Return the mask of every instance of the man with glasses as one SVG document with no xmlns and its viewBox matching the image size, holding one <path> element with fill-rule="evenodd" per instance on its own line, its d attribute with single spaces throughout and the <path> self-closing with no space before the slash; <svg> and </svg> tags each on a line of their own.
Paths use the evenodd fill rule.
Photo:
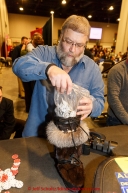
<svg viewBox="0 0 128 193">
<path fill-rule="evenodd" d="M 32 136 L 36 136 L 40 135 L 40 129 L 42 130 L 49 121 L 53 112 L 55 107 L 54 102 L 54 91 L 54 87 L 62 94 L 65 90 L 69 95 L 72 90 L 72 82 L 84 88 L 89 90 L 91 95 L 96 99 L 92 102 L 91 99 L 85 97 L 81 99 L 79 104 L 77 108 L 77 115 L 81 115 L 81 120 L 89 116 L 96 117 L 100 115 L 103 109 L 104 105 L 104 86 L 101 74 L 99 69 L 96 63 L 88 57 L 84 55 L 85 46 L 89 38 L 90 26 L 86 18 L 81 16 L 72 15 L 66 19 L 62 26 L 61 32 L 60 39 L 58 46 L 39 46 L 31 52 L 23 57 L 16 60 L 13 65 L 13 72 L 23 80 L 21 81 L 29 81 L 36 80 L 33 94 L 28 118 L 25 127 L 23 134 L 24 137 Z"/>
<path fill-rule="evenodd" d="M 2 86 L 0 86 L 0 140 L 3 140 L 8 139 L 12 136 L 10 135 L 15 132 L 15 138 L 23 137 L 22 136 L 22 132 L 24 127 L 25 121 L 17 119 L 15 119 L 14 114 L 14 112 L 13 101 L 7 98 L 3 97 L 2 88 Z"/>
</svg>

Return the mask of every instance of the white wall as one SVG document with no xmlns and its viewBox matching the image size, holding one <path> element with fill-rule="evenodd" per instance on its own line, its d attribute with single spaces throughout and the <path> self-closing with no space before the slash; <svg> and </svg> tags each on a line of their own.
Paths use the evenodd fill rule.
<svg viewBox="0 0 128 193">
<path fill-rule="evenodd" d="M 9 31 L 9 27 L 8 14 L 5 2 L 4 0 L 0 0 L 0 57 L 1 55 L 1 49 L 3 41 L 5 41 L 5 39 L 8 35 Z"/>
<path fill-rule="evenodd" d="M 37 27 L 40 28 L 44 26 L 44 25 L 50 17 L 51 16 L 47 17 L 32 16 L 15 14 L 8 14 L 9 16 L 9 26 L 10 34 L 9 34 L 13 42 L 16 41 L 20 41 L 21 37 L 24 36 L 30 37 L 30 31 L 32 31 L 36 29 Z M 102 38 L 100 42 L 103 47 L 110 47 L 113 45 L 113 41 L 114 35 L 117 31 L 118 27 L 118 24 L 109 24 L 109 26 L 108 28 L 106 23 L 104 23 L 90 22 L 91 27 L 100 27 L 103 29 Z M 58 30 L 61 29 L 61 26 L 64 21 L 64 19 L 54 18 L 54 23 L 53 38 L 53 42 L 56 42 L 58 39 Z M 96 42 L 96 41 L 89 40 L 91 41 L 88 43 L 88 47 L 92 47 Z"/>
<path fill-rule="evenodd" d="M 118 28 L 118 24 L 112 24 L 102 23 L 94 22 L 90 22 L 91 27 L 103 28 L 102 29 L 102 39 L 100 40 L 100 44 L 104 46 L 102 47 L 109 47 L 113 46 L 114 40 L 114 36 L 116 32 L 117 34 Z M 88 47 L 92 47 L 92 45 L 95 45 L 93 44 L 97 42 L 93 40 L 94 41 L 90 40 L 88 46 Z"/>
<path fill-rule="evenodd" d="M 16 41 L 20 42 L 22 36 L 28 36 L 26 37 L 30 38 L 30 31 L 32 31 L 36 29 L 36 28 L 40 28 L 43 27 L 43 26 L 49 18 L 45 17 L 40 17 L 24 15 L 16 14 L 8 14 L 9 20 L 10 36 L 12 40 L 12 41 Z"/>
</svg>

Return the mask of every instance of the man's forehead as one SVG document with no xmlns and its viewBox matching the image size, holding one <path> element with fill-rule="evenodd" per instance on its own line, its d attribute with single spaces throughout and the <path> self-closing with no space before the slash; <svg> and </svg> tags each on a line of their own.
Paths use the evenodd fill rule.
<svg viewBox="0 0 128 193">
<path fill-rule="evenodd" d="M 26 38 L 21 41 L 27 41 L 29 39 Z"/>
<path fill-rule="evenodd" d="M 65 39 L 66 37 L 74 41 L 74 38 L 76 42 L 76 40 L 81 41 L 86 41 L 88 38 L 85 34 L 71 30 L 72 29 L 66 29 L 62 35 L 63 35 Z"/>
<path fill-rule="evenodd" d="M 70 34 L 68 33 L 73 34 L 78 34 L 84 36 L 86 35 L 77 31 L 75 31 L 69 28 L 66 28 L 63 33 L 66 34 Z"/>
</svg>

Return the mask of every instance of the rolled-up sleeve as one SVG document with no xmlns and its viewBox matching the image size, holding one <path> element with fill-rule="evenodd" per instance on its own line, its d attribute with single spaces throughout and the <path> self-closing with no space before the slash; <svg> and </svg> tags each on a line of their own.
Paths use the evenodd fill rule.
<svg viewBox="0 0 128 193">
<path fill-rule="evenodd" d="M 46 68 L 51 62 L 46 59 L 49 58 L 50 53 L 43 53 L 43 47 L 37 47 L 37 49 L 35 49 L 31 52 L 27 54 L 24 56 L 18 58 L 14 61 L 13 66 L 13 71 L 18 77 L 22 79 L 22 81 L 26 82 L 34 80 L 38 80 L 47 79 L 47 77 L 45 73 Z"/>
<path fill-rule="evenodd" d="M 21 57 L 15 60 L 13 64 L 13 70 L 14 74 L 15 74 L 22 79 L 22 81 L 26 82 L 30 81 L 35 80 L 47 79 L 47 77 L 45 73 L 46 67 L 50 64 L 47 62 L 43 62 L 37 58 L 30 56 L 24 56 L 22 57 Z"/>
</svg>

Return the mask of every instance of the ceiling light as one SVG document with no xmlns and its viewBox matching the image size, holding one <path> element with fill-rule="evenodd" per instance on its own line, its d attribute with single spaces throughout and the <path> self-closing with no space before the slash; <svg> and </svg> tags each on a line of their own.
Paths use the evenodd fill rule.
<svg viewBox="0 0 128 193">
<path fill-rule="evenodd" d="M 54 14 L 54 11 L 50 11 L 51 14 Z"/>
<path fill-rule="evenodd" d="M 113 10 L 115 8 L 112 6 L 110 6 L 108 10 Z"/>
<path fill-rule="evenodd" d="M 23 7 L 20 7 L 19 10 L 23 11 L 24 10 Z"/>
<path fill-rule="evenodd" d="M 62 0 L 62 4 L 66 4 L 66 0 Z"/>
<path fill-rule="evenodd" d="M 120 18 L 118 18 L 117 21 L 120 21 Z"/>
<path fill-rule="evenodd" d="M 92 18 L 92 15 L 88 15 L 88 18 Z"/>
</svg>

